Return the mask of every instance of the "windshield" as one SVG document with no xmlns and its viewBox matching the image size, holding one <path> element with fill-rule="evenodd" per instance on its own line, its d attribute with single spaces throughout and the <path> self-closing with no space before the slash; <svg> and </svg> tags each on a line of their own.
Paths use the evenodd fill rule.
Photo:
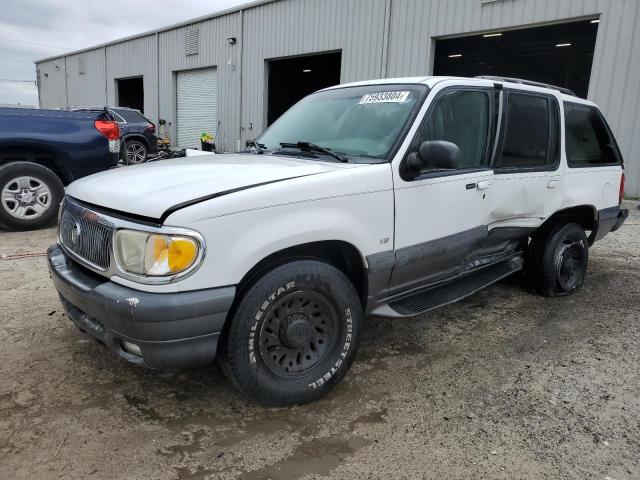
<svg viewBox="0 0 640 480">
<path fill-rule="evenodd" d="M 307 142 L 350 157 L 364 157 L 374 159 L 387 160 L 392 149 L 412 114 L 417 108 L 427 89 L 425 85 L 412 85 L 376 85 L 343 88 L 319 92 L 306 97 L 287 111 L 256 140 L 267 150 L 280 150 L 282 143 L 291 144 L 299 142 Z"/>
</svg>

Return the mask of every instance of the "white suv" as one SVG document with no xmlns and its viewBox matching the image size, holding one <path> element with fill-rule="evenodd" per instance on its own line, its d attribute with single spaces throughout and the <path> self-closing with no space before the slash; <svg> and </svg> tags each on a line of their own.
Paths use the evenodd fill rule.
<svg viewBox="0 0 640 480">
<path fill-rule="evenodd" d="M 532 290 L 550 296 L 570 294 L 584 283 L 589 245 L 622 225 L 629 212 L 620 208 L 624 181 L 622 156 L 598 107 L 562 89 L 515 79 L 430 77 L 368 81 L 339 86 L 312 94 L 295 105 L 257 139 L 245 153 L 170 160 L 100 173 L 71 184 L 61 208 L 59 243 L 48 250 L 50 273 L 71 321 L 128 360 L 154 368 L 170 369 L 210 364 L 217 358 L 234 386 L 263 404 L 277 405 L 304 403 L 321 397 L 343 377 L 353 361 L 366 316 L 409 317 L 460 299 L 523 268 Z"/>
</svg>

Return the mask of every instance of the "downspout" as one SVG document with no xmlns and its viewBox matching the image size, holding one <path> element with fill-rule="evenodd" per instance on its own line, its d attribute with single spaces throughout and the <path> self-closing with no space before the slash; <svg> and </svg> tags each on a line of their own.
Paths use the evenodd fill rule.
<svg viewBox="0 0 640 480">
<path fill-rule="evenodd" d="M 243 117 L 243 62 L 244 40 L 245 42 L 244 33 L 244 9 L 240 9 L 240 38 L 239 69 L 239 83 L 240 87 L 239 96 L 239 133 L 237 149 L 235 150 L 239 151 L 242 150 Z"/>
<path fill-rule="evenodd" d="M 389 56 L 390 34 L 390 29 L 392 6 L 392 0 L 386 0 L 385 4 L 384 23 L 382 45 L 381 73 L 381 78 L 388 78 Z"/>
<path fill-rule="evenodd" d="M 67 64 L 67 58 L 65 55 L 64 60 L 64 77 L 65 87 L 66 107 L 69 107 L 68 83 Z"/>
<path fill-rule="evenodd" d="M 159 61 L 160 57 L 159 44 L 159 34 L 157 31 L 155 35 L 156 39 L 156 90 L 155 88 L 156 94 L 156 125 L 160 126 L 159 125 L 160 113 L 160 78 Z"/>
<path fill-rule="evenodd" d="M 103 47 L 104 57 L 105 77 L 104 75 L 105 85 L 105 92 L 104 90 L 105 96 L 105 106 L 108 106 L 108 75 L 107 56 L 107 52 L 106 47 L 107 46 Z"/>
</svg>

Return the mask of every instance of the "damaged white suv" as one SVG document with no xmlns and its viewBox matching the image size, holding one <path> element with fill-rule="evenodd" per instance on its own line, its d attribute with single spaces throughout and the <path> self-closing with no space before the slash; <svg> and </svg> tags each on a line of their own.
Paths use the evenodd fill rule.
<svg viewBox="0 0 640 480">
<path fill-rule="evenodd" d="M 513 79 L 429 77 L 382 80 L 343 85 L 318 92 L 300 101 L 251 144 L 246 153 L 169 160 L 96 174 L 71 184 L 61 208 L 59 243 L 48 250 L 50 274 L 71 321 L 127 360 L 154 368 L 170 369 L 210 364 L 217 358 L 234 386 L 263 404 L 278 405 L 304 403 L 321 397 L 343 377 L 354 359 L 366 316 L 411 317 L 464 297 L 523 268 L 532 290 L 548 296 L 569 294 L 581 287 L 585 277 L 589 245 L 622 225 L 629 211 L 620 208 L 624 186 L 623 162 L 613 136 L 597 106 L 560 88 Z"/>
</svg>

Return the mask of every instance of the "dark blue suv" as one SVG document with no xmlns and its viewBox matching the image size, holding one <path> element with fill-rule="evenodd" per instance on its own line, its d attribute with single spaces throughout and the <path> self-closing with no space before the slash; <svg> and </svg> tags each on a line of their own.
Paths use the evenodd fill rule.
<svg viewBox="0 0 640 480">
<path fill-rule="evenodd" d="M 130 165 L 144 162 L 150 154 L 157 154 L 157 144 L 156 129 L 155 125 L 137 110 L 125 107 L 108 107 L 108 109 L 114 116 L 119 125 L 121 136 L 121 159 L 125 164 Z"/>
<path fill-rule="evenodd" d="M 106 107 L 108 111 L 112 114 L 118 124 L 120 131 L 121 138 L 120 158 L 121 162 L 127 165 L 131 165 L 145 162 L 148 156 L 157 153 L 158 148 L 156 132 L 156 126 L 138 110 L 126 107 Z M 105 107 L 71 107 L 66 110 L 79 111 L 103 111 Z"/>
</svg>

